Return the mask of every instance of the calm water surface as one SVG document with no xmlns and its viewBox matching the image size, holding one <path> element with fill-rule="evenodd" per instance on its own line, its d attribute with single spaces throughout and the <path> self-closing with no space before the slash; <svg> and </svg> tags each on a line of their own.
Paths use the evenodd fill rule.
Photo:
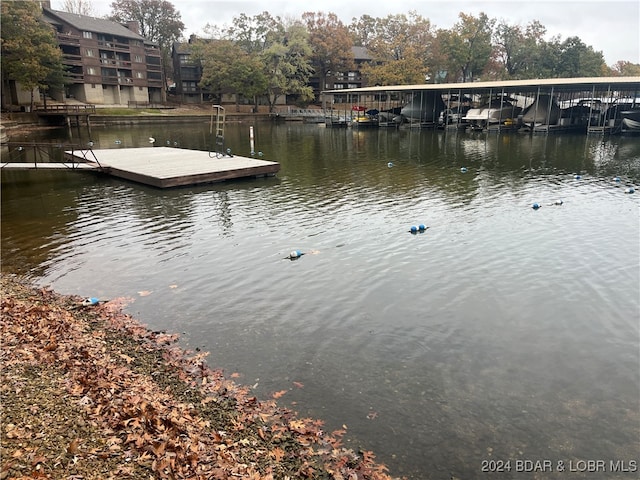
<svg viewBox="0 0 640 480">
<path fill-rule="evenodd" d="M 437 131 L 328 129 L 314 125 L 257 123 L 256 150 L 283 165 L 278 177 L 165 191 L 79 172 L 2 172 L 2 270 L 24 273 L 61 292 L 103 298 L 132 297 L 128 311 L 152 328 L 180 332 L 186 345 L 210 351 L 209 365 L 237 373 L 264 398 L 276 390 L 291 390 L 280 400 L 304 415 L 326 419 L 328 431 L 347 424 L 350 446 L 374 451 L 394 474 L 416 479 L 531 478 L 595 478 L 591 472 L 557 472 L 557 462 L 605 460 L 607 469 L 598 478 L 637 478 L 638 472 L 613 472 L 608 461 L 640 462 L 640 192 L 624 194 L 630 185 L 640 190 L 640 138 L 459 133 Z M 94 148 L 148 147 L 148 136 L 177 147 L 208 149 L 208 124 L 93 129 Z M 238 155 L 249 155 L 249 124 L 226 126 L 227 145 Z M 537 473 L 515 471 L 515 461 L 553 462 L 553 471 Z M 512 472 L 498 475 L 483 471 L 489 460 L 512 462 Z M 29 139 L 65 139 L 66 132 L 52 131 Z M 295 249 L 308 253 L 295 262 L 284 258 Z M 410 234 L 411 225 L 427 224 L 426 233 Z M 3 151 L 3 160 L 31 153 Z"/>
</svg>

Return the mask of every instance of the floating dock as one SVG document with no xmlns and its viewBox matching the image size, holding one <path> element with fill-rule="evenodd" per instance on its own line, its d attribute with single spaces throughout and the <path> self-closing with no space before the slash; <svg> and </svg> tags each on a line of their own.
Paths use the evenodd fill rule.
<svg viewBox="0 0 640 480">
<path fill-rule="evenodd" d="M 89 162 L 89 164 L 110 175 L 159 188 L 166 188 L 219 182 L 241 178 L 271 176 L 276 174 L 280 168 L 280 163 L 220 153 L 167 147 L 144 147 L 139 148 L 95 149 L 90 151 L 97 162 Z M 88 161 L 88 151 L 64 151 L 70 161 L 84 163 Z M 46 164 L 40 164 L 43 169 Z"/>
</svg>

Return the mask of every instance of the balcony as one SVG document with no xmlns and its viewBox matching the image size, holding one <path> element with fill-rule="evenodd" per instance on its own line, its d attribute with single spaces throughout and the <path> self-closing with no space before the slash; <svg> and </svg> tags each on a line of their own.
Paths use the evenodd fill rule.
<svg viewBox="0 0 640 480">
<path fill-rule="evenodd" d="M 57 38 L 59 45 L 66 45 L 79 46 L 80 44 L 80 36 L 76 35 L 68 34 L 57 33 Z"/>
<path fill-rule="evenodd" d="M 63 63 L 66 65 L 74 65 L 79 66 L 83 65 L 83 61 L 82 56 L 73 54 L 64 54 L 63 52 Z"/>
<path fill-rule="evenodd" d="M 126 68 L 131 69 L 132 65 L 132 61 L 116 60 L 118 59 L 101 58 L 99 62 L 103 65 L 122 67 Z"/>
<path fill-rule="evenodd" d="M 109 50 L 113 50 L 130 51 L 130 45 L 128 44 L 117 43 L 113 41 L 98 41 L 98 46 Z"/>
</svg>

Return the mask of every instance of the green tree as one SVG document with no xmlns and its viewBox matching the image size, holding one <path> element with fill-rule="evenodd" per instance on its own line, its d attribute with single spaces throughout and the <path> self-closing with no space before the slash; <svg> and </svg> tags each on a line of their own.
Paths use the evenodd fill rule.
<svg viewBox="0 0 640 480">
<path fill-rule="evenodd" d="M 161 52 L 163 71 L 173 77 L 172 62 L 170 61 L 171 47 L 181 37 L 185 27 L 180 14 L 171 2 L 164 0 L 116 0 L 111 3 L 112 13 L 110 18 L 114 21 L 120 22 L 137 21 L 140 28 L 140 34 L 147 39 L 158 44 Z"/>
<path fill-rule="evenodd" d="M 16 81 L 23 87 L 31 91 L 31 108 L 34 103 L 34 91 L 37 87 L 44 95 L 50 88 L 59 88 L 63 87 L 64 69 L 62 62 L 62 53 L 58 46 L 53 28 L 42 20 L 42 13 L 38 2 L 10 1 L 5 1 L 0 3 L 1 9 L 1 60 L 3 85 L 6 89 L 10 80 Z"/>
<path fill-rule="evenodd" d="M 497 25 L 494 34 L 494 39 L 495 55 L 499 62 L 503 67 L 506 78 L 517 79 L 535 78 L 537 74 L 534 63 L 536 53 L 544 42 L 544 37 L 546 30 L 538 21 L 534 21 L 528 24 L 524 29 L 519 25 L 510 25 L 503 21 Z"/>
<path fill-rule="evenodd" d="M 459 21 L 449 30 L 439 30 L 438 35 L 443 52 L 447 55 L 449 64 L 449 71 L 458 78 L 451 78 L 452 82 L 459 80 L 465 82 L 481 76 L 491 58 L 492 50 L 492 33 L 495 20 L 489 18 L 485 13 L 481 12 L 477 18 L 460 12 Z"/>
<path fill-rule="evenodd" d="M 607 67 L 602 52 L 597 52 L 590 46 L 585 45 L 579 38 L 574 36 L 566 39 L 560 46 L 560 51 L 559 62 L 557 68 L 557 76 L 565 78 L 580 77 L 589 77 L 602 76 L 607 72 Z"/>
<path fill-rule="evenodd" d="M 257 104 L 258 97 L 266 92 L 267 82 L 262 66 L 257 55 L 248 53 L 235 42 L 227 39 L 216 39 L 207 41 L 198 41 L 192 45 L 194 61 L 199 61 L 202 67 L 202 76 L 200 85 L 220 94 L 225 93 L 234 93 L 253 100 L 253 104 Z"/>
<path fill-rule="evenodd" d="M 236 17 L 234 17 L 232 26 L 227 29 L 225 37 L 232 40 L 248 53 L 261 53 L 268 47 L 268 38 L 277 35 L 284 35 L 284 26 L 280 17 L 274 17 L 266 11 L 251 17 L 243 13 Z"/>
<path fill-rule="evenodd" d="M 348 71 L 354 69 L 353 42 L 348 29 L 338 18 L 335 13 L 307 12 L 302 14 L 302 20 L 306 25 L 309 36 L 309 41 L 312 47 L 311 63 L 320 79 L 320 90 L 326 89 L 327 77 L 330 72 L 336 73 Z"/>
<path fill-rule="evenodd" d="M 260 56 L 267 81 L 267 101 L 272 112 L 279 97 L 289 95 L 296 96 L 299 102 L 304 103 L 314 100 L 313 90 L 309 85 L 309 80 L 313 71 L 310 62 L 312 52 L 308 39 L 307 29 L 301 24 L 294 24 L 287 28 L 282 36 L 277 30 L 267 36 L 267 46 Z"/>
</svg>

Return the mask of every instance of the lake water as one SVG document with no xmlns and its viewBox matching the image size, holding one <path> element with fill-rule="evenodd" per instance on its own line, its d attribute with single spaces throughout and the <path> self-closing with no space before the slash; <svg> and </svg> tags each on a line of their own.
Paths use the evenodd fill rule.
<svg viewBox="0 0 640 480">
<path fill-rule="evenodd" d="M 132 297 L 128 311 L 151 328 L 180 332 L 186 346 L 210 351 L 209 365 L 236 373 L 264 399 L 274 391 L 289 390 L 280 400 L 303 415 L 325 419 L 328 431 L 348 425 L 348 446 L 374 451 L 393 473 L 415 479 L 531 478 L 594 478 L 586 461 L 607 461 L 597 478 L 637 478 L 640 447 L 640 191 L 625 193 L 628 187 L 640 188 L 640 138 L 474 133 L 449 131 L 328 129 L 317 125 L 264 123 L 255 123 L 256 152 L 283 165 L 277 177 L 163 191 L 85 172 L 2 172 L 2 270 L 21 272 L 63 293 L 102 298 Z M 149 146 L 148 138 L 180 148 L 206 149 L 211 142 L 207 123 L 182 125 L 93 128 L 94 149 Z M 226 125 L 226 145 L 239 155 L 249 156 L 249 124 Z M 30 140 L 66 139 L 64 130 L 31 135 Z M 3 159 L 30 155 L 28 150 L 3 153 Z M 529 472 L 529 462 L 540 462 L 546 472 Z M 425 233 L 410 234 L 411 225 L 427 225 Z M 295 249 L 306 253 L 296 261 L 285 259 Z M 496 476 L 495 470 L 509 462 L 512 471 Z M 578 471 L 561 473 L 559 462 Z"/>
</svg>

